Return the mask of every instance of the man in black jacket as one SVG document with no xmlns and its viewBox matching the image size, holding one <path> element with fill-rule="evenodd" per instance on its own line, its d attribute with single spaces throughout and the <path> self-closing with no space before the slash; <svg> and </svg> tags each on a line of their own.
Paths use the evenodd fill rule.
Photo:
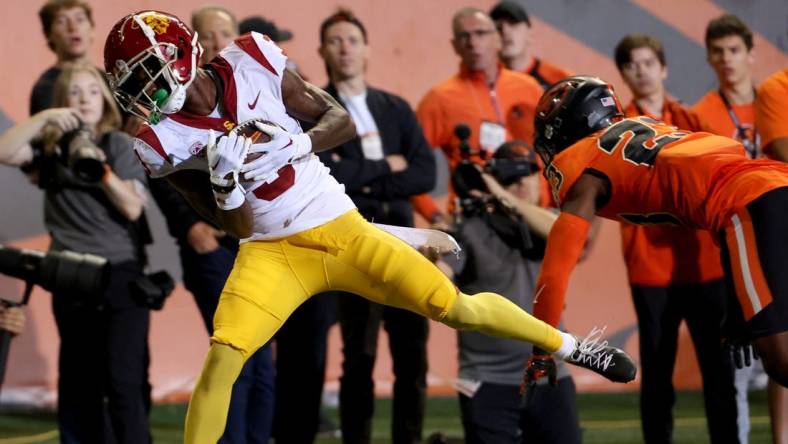
<svg viewBox="0 0 788 444">
<path fill-rule="evenodd" d="M 335 149 L 320 154 L 321 159 L 346 190 L 364 217 L 375 222 L 405 226 L 413 226 L 413 210 L 409 202 L 409 196 L 431 191 L 435 182 L 435 159 L 410 106 L 400 97 L 369 87 L 364 79 L 368 55 L 367 36 L 364 26 L 350 11 L 340 10 L 322 22 L 320 53 L 326 64 L 331 82 L 325 89 L 346 107 L 354 121 L 359 136 Z M 337 300 L 344 347 L 343 374 L 340 387 L 340 408 L 342 435 L 344 443 L 369 443 L 374 403 L 372 372 L 374 365 L 379 327 L 382 321 L 388 334 L 395 376 L 392 427 L 392 443 L 413 443 L 421 440 L 426 387 L 428 323 L 425 318 L 403 310 L 374 304 L 355 295 L 343 294 Z"/>
</svg>

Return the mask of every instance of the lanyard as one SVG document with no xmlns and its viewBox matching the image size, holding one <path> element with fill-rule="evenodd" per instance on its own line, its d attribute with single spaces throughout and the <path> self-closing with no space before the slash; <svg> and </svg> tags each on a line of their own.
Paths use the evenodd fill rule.
<svg viewBox="0 0 788 444">
<path fill-rule="evenodd" d="M 491 103 L 496 115 L 499 124 L 503 126 L 506 124 L 497 98 L 496 87 L 500 74 L 500 70 L 493 85 L 488 85 L 485 81 L 485 87 L 487 88 Z M 483 114 L 482 108 L 476 93 L 476 88 L 473 81 L 469 78 L 465 78 L 466 81 L 472 95 L 477 109 L 482 116 Z"/>
<path fill-rule="evenodd" d="M 749 157 L 753 159 L 757 158 L 760 142 L 760 137 L 756 129 L 753 124 L 751 137 L 748 137 L 748 127 L 744 126 L 741 122 L 727 98 L 719 88 L 718 92 L 736 129 L 734 137 L 742 143 Z M 754 96 L 756 93 L 755 88 L 753 90 Z"/>
</svg>

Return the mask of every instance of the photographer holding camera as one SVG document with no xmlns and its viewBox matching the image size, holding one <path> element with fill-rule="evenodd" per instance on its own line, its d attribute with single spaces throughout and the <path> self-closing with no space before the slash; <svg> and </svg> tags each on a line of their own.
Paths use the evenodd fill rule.
<svg viewBox="0 0 788 444">
<path fill-rule="evenodd" d="M 533 152 L 526 143 L 515 140 L 502 145 L 482 170 L 469 160 L 458 165 L 453 174 L 452 180 L 458 201 L 453 234 L 463 249 L 458 257 L 445 257 L 439 267 L 452 275 L 460 291 L 472 293 L 488 288 L 506 297 L 529 313 L 533 306 L 532 296 L 544 252 L 546 237 L 558 215 L 539 206 L 541 188 L 538 162 Z M 459 375 L 457 383 L 466 443 L 516 443 L 529 442 L 552 443 L 579 443 L 581 438 L 575 402 L 575 386 L 564 364 L 557 362 L 554 376 L 557 386 L 549 387 L 545 377 L 538 386 L 527 387 L 524 402 L 516 390 L 522 381 L 523 363 L 531 356 L 532 345 L 511 340 L 495 338 L 476 332 L 459 331 Z"/>
<path fill-rule="evenodd" d="M 55 83 L 53 108 L 42 111 L 0 135 L 0 163 L 13 166 L 26 165 L 25 169 L 45 192 L 44 216 L 47 229 L 52 239 L 50 250 L 89 253 L 106 258 L 111 264 L 108 284 L 101 297 L 89 297 L 79 292 L 54 292 L 53 310 L 61 340 L 59 361 L 58 414 L 61 443 L 103 442 L 134 443 L 150 443 L 147 413 L 149 408 L 148 351 L 149 309 L 133 297 L 129 286 L 143 278 L 143 234 L 134 223 L 142 213 L 146 195 L 145 174 L 133 155 L 131 138 L 119 131 L 121 116 L 99 72 L 88 64 L 63 69 Z"/>
</svg>

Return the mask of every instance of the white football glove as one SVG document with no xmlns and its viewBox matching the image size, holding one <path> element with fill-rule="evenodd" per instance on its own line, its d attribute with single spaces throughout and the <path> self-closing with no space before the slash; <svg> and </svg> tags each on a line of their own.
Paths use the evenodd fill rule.
<svg viewBox="0 0 788 444">
<path fill-rule="evenodd" d="M 239 185 L 239 173 L 251 144 L 251 140 L 231 132 L 228 136 L 221 136 L 217 143 L 215 131 L 210 130 L 208 143 L 206 151 L 210 175 L 210 181 L 219 209 L 230 210 L 240 207 L 245 200 L 243 188 Z"/>
<path fill-rule="evenodd" d="M 291 134 L 277 126 L 270 125 L 257 121 L 256 127 L 270 136 L 272 140 L 266 143 L 252 144 L 249 153 L 264 153 L 262 156 L 242 166 L 241 170 L 246 180 L 271 182 L 278 177 L 277 171 L 284 166 L 310 153 L 312 149 L 312 142 L 310 136 L 305 133 L 297 134 Z"/>
</svg>

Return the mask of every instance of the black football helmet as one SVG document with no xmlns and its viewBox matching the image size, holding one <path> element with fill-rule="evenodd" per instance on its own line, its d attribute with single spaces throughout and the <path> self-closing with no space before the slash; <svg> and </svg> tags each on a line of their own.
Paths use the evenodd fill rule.
<svg viewBox="0 0 788 444">
<path fill-rule="evenodd" d="M 542 96 L 537 106 L 535 120 L 535 149 L 546 165 L 550 164 L 554 156 L 584 137 L 611 125 L 619 118 L 623 118 L 624 114 L 619 100 L 612 87 L 597 77 L 585 76 L 574 76 L 563 79 L 548 89 Z"/>
</svg>

